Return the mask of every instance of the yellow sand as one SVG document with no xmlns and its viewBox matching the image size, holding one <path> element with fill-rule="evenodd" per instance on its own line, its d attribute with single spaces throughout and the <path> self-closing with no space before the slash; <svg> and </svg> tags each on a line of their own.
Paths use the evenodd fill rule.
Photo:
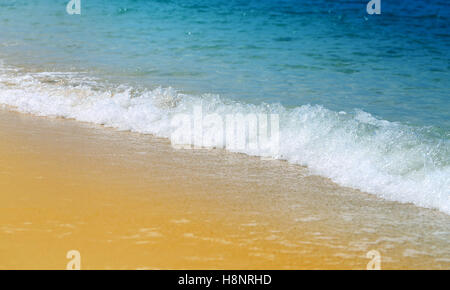
<svg viewBox="0 0 450 290">
<path fill-rule="evenodd" d="M 168 141 L 133 133 L 123 132 L 68 120 L 42 118 L 0 110 L 0 269 L 65 269 L 68 261 L 66 254 L 70 249 L 81 252 L 81 269 L 309 269 L 313 268 L 364 269 L 369 261 L 365 254 L 373 248 L 382 254 L 382 268 L 450 268 L 448 236 L 450 220 L 445 214 L 408 205 L 384 201 L 368 194 L 340 187 L 326 179 L 307 175 L 306 169 L 279 161 L 268 161 L 218 150 L 173 150 Z"/>
</svg>

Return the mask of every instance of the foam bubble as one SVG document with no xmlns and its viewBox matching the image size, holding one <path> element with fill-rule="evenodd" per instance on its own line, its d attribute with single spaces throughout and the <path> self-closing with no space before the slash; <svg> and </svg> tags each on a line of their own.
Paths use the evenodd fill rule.
<svg viewBox="0 0 450 290">
<path fill-rule="evenodd" d="M 162 137 L 170 137 L 174 129 L 171 125 L 171 118 L 176 114 L 182 113 L 191 114 L 194 106 L 201 105 L 205 113 L 231 114 L 242 113 L 275 113 L 280 115 L 280 146 L 277 155 L 272 157 L 307 166 L 312 172 L 329 178 L 339 184 L 375 194 L 385 199 L 407 203 L 429 208 L 436 208 L 450 215 L 450 160 L 448 135 L 437 134 L 433 128 L 416 128 L 393 122 L 378 119 L 368 113 L 362 111 L 348 112 L 335 112 L 320 106 L 303 105 L 290 110 L 278 104 L 269 105 L 265 104 L 256 105 L 227 101 L 215 95 L 194 96 L 182 94 L 170 88 L 157 88 L 152 90 L 140 89 L 122 85 L 113 85 L 79 73 L 28 73 L 15 69 L 2 67 L 0 71 L 0 104 L 7 105 L 18 111 L 43 116 L 56 116 L 94 123 L 123 130 L 152 134 Z M 252 155 L 259 154 L 250 148 L 236 151 Z"/>
</svg>

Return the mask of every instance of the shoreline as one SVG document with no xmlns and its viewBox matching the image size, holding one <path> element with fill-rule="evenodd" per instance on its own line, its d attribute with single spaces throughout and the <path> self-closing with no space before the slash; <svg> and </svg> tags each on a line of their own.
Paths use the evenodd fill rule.
<svg viewBox="0 0 450 290">
<path fill-rule="evenodd" d="M 204 120 L 218 115 L 227 118 L 228 113 L 234 113 L 235 122 L 238 114 L 243 114 L 261 125 L 272 119 L 272 112 L 277 116 L 279 132 L 263 146 L 239 146 L 229 151 L 252 155 L 262 155 L 285 160 L 293 164 L 306 165 L 311 172 L 332 180 L 337 184 L 370 193 L 388 200 L 414 204 L 421 207 L 435 209 L 449 214 L 447 171 L 447 143 L 445 137 L 435 135 L 430 128 L 414 127 L 384 120 L 363 111 L 345 112 L 332 111 L 320 105 L 303 105 L 291 109 L 275 104 L 266 106 L 262 103 L 256 106 L 246 102 L 230 104 L 218 95 L 186 95 L 169 87 L 147 88 L 134 93 L 135 86 L 124 83 L 112 85 L 105 79 L 101 79 L 81 73 L 35 72 L 7 66 L 0 69 L 1 86 L 0 101 L 2 105 L 15 111 L 41 116 L 57 117 L 95 124 L 111 128 L 166 138 L 177 136 L 182 139 L 191 138 L 190 145 L 201 146 L 223 147 L 217 136 L 205 144 L 196 139 L 185 127 L 185 117 L 193 116 L 194 130 L 217 132 L 225 131 L 220 134 L 222 141 L 229 142 L 228 134 L 223 126 L 217 130 Z M 195 114 L 197 107 L 206 118 L 202 118 L 201 127 L 197 125 Z M 265 118 L 255 117 L 258 113 L 266 114 Z M 220 127 L 223 122 L 212 122 Z M 180 126 L 174 126 L 173 121 L 178 121 Z M 233 123 L 244 125 L 244 121 Z M 186 144 L 186 140 L 182 140 L 181 144 Z"/>
<path fill-rule="evenodd" d="M 83 269 L 298 269 L 365 269 L 368 261 L 365 253 L 374 249 L 381 253 L 383 269 L 450 269 L 448 236 L 450 231 L 450 217 L 442 212 L 384 200 L 369 194 L 337 185 L 326 178 L 310 175 L 305 168 L 276 160 L 270 160 L 217 150 L 174 150 L 166 140 L 136 133 L 123 132 L 77 121 L 32 116 L 0 109 L 1 142 L 0 149 L 0 185 L 3 189 L 0 195 L 0 269 L 65 269 L 67 252 L 74 249 L 80 251 Z"/>
</svg>

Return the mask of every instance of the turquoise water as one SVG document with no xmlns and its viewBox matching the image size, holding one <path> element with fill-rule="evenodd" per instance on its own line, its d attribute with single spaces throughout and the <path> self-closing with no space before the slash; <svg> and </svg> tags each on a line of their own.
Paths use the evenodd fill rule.
<svg viewBox="0 0 450 290">
<path fill-rule="evenodd" d="M 267 110 L 281 114 L 281 135 L 284 141 L 278 158 L 308 166 L 314 172 L 331 178 L 340 184 L 357 188 L 391 199 L 439 209 L 449 213 L 450 164 L 449 143 L 450 117 L 450 9 L 447 1 L 382 1 L 382 15 L 367 15 L 366 10 L 367 1 L 284 0 L 236 1 L 214 0 L 208 1 L 81 0 L 81 15 L 67 15 L 66 9 L 67 0 L 2 0 L 0 4 L 0 59 L 4 62 L 0 82 L 0 102 L 38 115 L 58 115 L 144 133 L 150 133 L 165 137 L 171 136 L 167 121 L 173 113 L 186 111 L 196 102 L 207 103 L 210 111 Z M 154 106 L 155 98 L 184 98 L 177 108 L 164 111 Z M 105 95 L 113 99 L 111 103 L 104 101 Z M 130 114 L 131 109 L 136 109 L 138 113 Z"/>
<path fill-rule="evenodd" d="M 105 74 L 134 80 L 142 84 L 170 86 L 188 92 L 212 93 L 252 103 L 279 102 L 286 106 L 297 106 L 307 104 L 320 104 L 332 110 L 350 110 L 358 108 L 390 121 L 400 121 L 416 125 L 435 125 L 447 130 L 450 126 L 449 110 L 450 56 L 450 7 L 446 1 L 382 1 L 382 15 L 368 15 L 365 10 L 366 1 L 280 1 L 274 0 L 252 1 L 146 1 L 100 0 L 82 1 L 82 12 L 80 16 L 66 14 L 66 0 L 11 1 L 3 0 L 0 8 L 1 42 L 16 44 L 0 50 L 6 59 L 13 59 L 28 65 L 40 65 L 49 69 L 98 70 Z"/>
</svg>

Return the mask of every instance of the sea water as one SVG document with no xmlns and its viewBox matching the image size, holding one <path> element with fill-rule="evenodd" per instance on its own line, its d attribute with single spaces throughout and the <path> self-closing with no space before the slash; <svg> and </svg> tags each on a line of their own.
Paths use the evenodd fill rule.
<svg viewBox="0 0 450 290">
<path fill-rule="evenodd" d="M 193 107 L 201 105 L 206 113 L 270 113 L 280 115 L 280 149 L 274 157 L 305 166 L 313 173 L 328 177 L 340 185 L 353 187 L 390 200 L 412 203 L 450 213 L 450 73 L 450 8 L 446 0 L 381 1 L 381 14 L 369 15 L 366 10 L 367 1 L 283 0 L 236 1 L 214 0 L 207 1 L 193 0 L 81 0 L 81 14 L 69 15 L 66 10 L 69 0 L 1 0 L 0 8 L 0 103 L 20 111 L 46 116 L 60 116 L 168 138 L 173 131 L 169 121 L 175 114 L 192 112 Z M 256 153 L 247 148 L 240 152 L 251 154 Z"/>
</svg>

